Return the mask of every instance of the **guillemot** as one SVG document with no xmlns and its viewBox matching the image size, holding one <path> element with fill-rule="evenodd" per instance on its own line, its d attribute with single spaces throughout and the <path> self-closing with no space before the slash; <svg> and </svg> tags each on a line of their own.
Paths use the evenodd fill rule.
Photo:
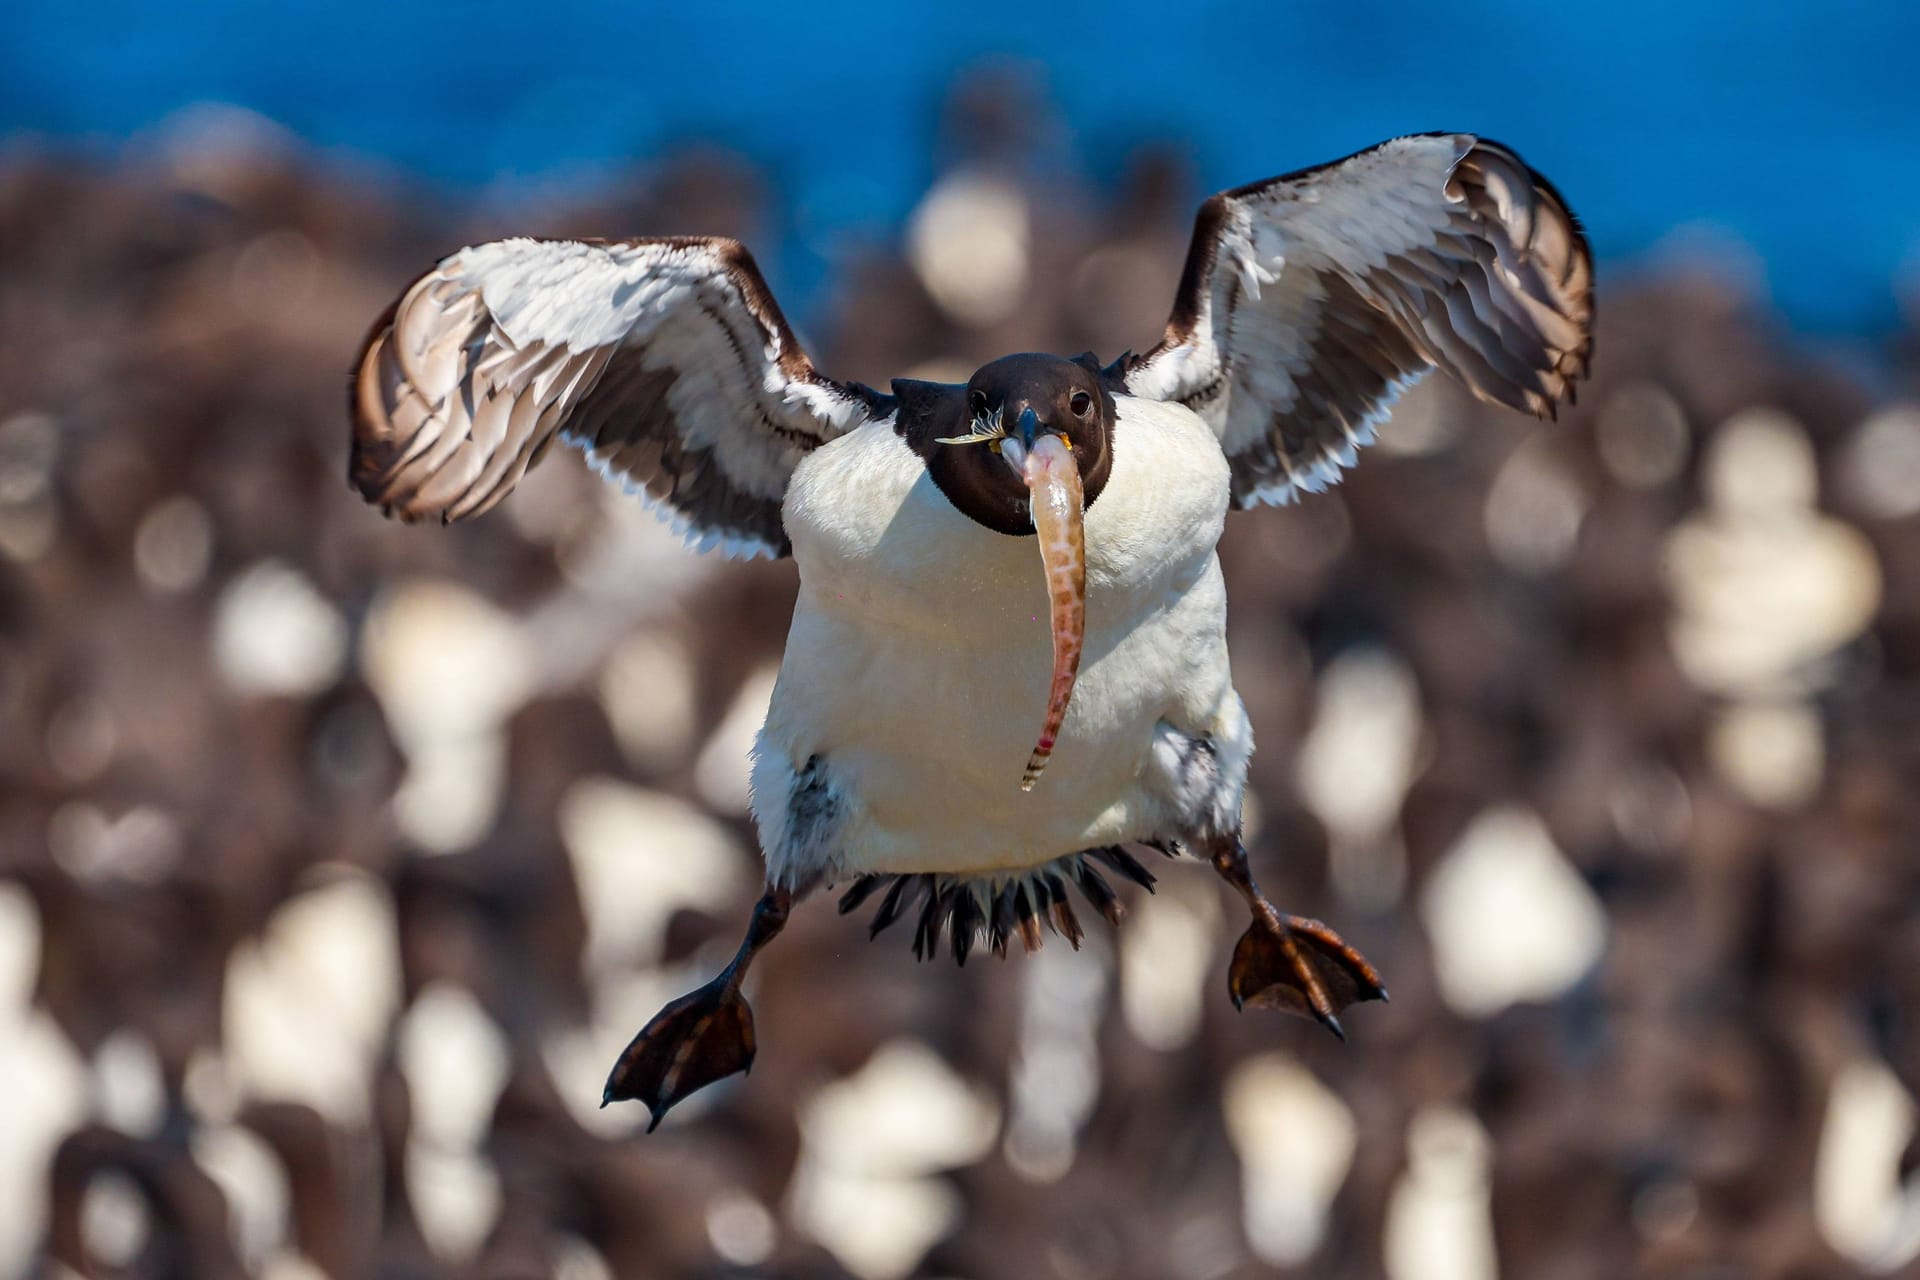
<svg viewBox="0 0 1920 1280">
<path fill-rule="evenodd" d="M 1341 1036 L 1340 1011 L 1387 993 L 1372 965 L 1324 924 L 1279 912 L 1257 888 L 1239 834 L 1252 731 L 1230 677 L 1218 543 L 1228 509 L 1287 502 L 1335 483 L 1405 386 L 1438 367 L 1481 399 L 1550 418 L 1588 370 L 1593 265 L 1578 223 L 1553 188 L 1506 147 L 1465 134 L 1396 138 L 1345 159 L 1215 195 L 1202 205 L 1170 319 L 1156 347 L 1111 361 L 1020 353 L 985 364 L 963 385 L 896 379 L 887 393 L 820 373 L 800 346 L 745 248 L 723 238 L 491 242 L 454 253 L 414 282 L 372 329 L 354 377 L 351 481 L 369 501 L 404 519 L 465 520 L 499 503 L 556 438 L 582 449 L 598 471 L 662 509 L 699 548 L 795 559 L 801 580 L 788 646 L 752 759 L 753 810 L 768 875 L 739 951 L 719 976 L 656 1014 L 618 1059 L 603 1099 L 645 1102 L 653 1125 L 691 1091 L 751 1066 L 756 1044 L 742 980 L 801 898 L 844 882 L 843 913 L 881 894 L 873 934 L 917 911 L 916 954 L 1038 946 L 1045 927 L 1080 943 L 1071 890 L 1116 924 L 1122 908 L 1107 875 L 1154 882 L 1130 846 L 1205 858 L 1247 903 L 1252 918 L 1228 969 L 1231 1000 L 1309 1015 Z"/>
</svg>

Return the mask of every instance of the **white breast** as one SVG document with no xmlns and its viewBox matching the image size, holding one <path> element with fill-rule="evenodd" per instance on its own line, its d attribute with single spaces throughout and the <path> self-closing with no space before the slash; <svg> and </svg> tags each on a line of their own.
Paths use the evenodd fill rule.
<svg viewBox="0 0 1920 1280">
<path fill-rule="evenodd" d="M 1036 543 L 986 530 L 954 510 L 888 423 L 873 424 L 814 451 L 794 473 L 783 517 L 801 573 L 801 594 L 755 768 L 756 813 L 771 866 L 782 869 L 787 781 L 810 757 L 822 758 L 848 808 L 831 859 L 844 871 L 971 871 L 1028 866 L 1088 847 L 1161 833 L 1164 807 L 1148 774 L 1154 731 L 1163 719 L 1191 733 L 1244 735 L 1244 718 L 1230 684 L 1224 641 L 1224 594 L 1215 552 L 1228 500 L 1228 467 L 1211 429 L 1182 407 L 1121 397 L 1109 483 L 1087 514 L 1088 638 L 1079 682 L 1049 770 L 1030 794 L 1017 786 L 1044 712 L 1050 667 L 1048 605 Z"/>
</svg>

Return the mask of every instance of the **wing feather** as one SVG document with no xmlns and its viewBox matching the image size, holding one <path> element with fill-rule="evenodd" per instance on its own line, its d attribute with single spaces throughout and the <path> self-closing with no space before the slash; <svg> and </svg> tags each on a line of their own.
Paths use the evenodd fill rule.
<svg viewBox="0 0 1920 1280">
<path fill-rule="evenodd" d="M 744 554 L 785 554 L 779 511 L 787 480 L 804 453 L 856 426 L 892 412 L 887 396 L 822 376 L 802 350 L 746 250 L 732 240 L 676 238 L 605 242 L 506 240 L 461 250 L 415 281 L 373 328 L 357 366 L 351 401 L 355 430 L 349 478 L 368 500 L 405 519 L 465 520 L 488 510 L 510 493 L 555 437 L 580 447 L 603 474 L 661 507 L 690 540 Z"/>
<path fill-rule="evenodd" d="M 1506 147 L 1464 134 L 1402 137 L 1337 162 L 1215 195 L 1203 205 L 1172 314 L 1160 345 L 1126 364 L 1121 375 L 1135 394 L 1185 403 L 1213 425 L 1232 463 L 1235 504 L 1282 502 L 1325 487 L 1351 466 L 1400 391 L 1438 366 L 1478 398 L 1550 418 L 1586 373 L 1591 351 L 1592 264 L 1580 226 L 1553 188 Z"/>
</svg>

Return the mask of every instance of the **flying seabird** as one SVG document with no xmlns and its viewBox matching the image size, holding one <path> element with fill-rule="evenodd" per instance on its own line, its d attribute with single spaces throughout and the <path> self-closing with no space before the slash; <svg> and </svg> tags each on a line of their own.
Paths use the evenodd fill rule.
<svg viewBox="0 0 1920 1280">
<path fill-rule="evenodd" d="M 732 239 L 507 240 L 461 249 L 415 281 L 373 328 L 354 377 L 351 481 L 370 502 L 406 520 L 471 518 L 500 502 L 556 438 L 582 449 L 597 471 L 658 507 L 700 549 L 795 559 L 801 583 L 786 652 L 752 759 L 752 799 L 767 881 L 735 958 L 713 981 L 663 1008 L 613 1066 L 604 1099 L 644 1101 L 654 1124 L 689 1092 L 751 1066 L 756 1044 L 742 979 L 801 898 L 843 883 L 842 913 L 879 895 L 873 934 L 912 914 L 918 956 L 947 945 L 961 964 L 975 945 L 1038 947 L 1043 925 L 1079 945 L 1072 889 L 1114 923 L 1123 912 L 1108 875 L 1154 883 L 1131 846 L 1206 858 L 1252 911 L 1228 970 L 1232 1001 L 1308 1014 L 1339 1035 L 1342 1008 L 1387 994 L 1374 967 L 1323 923 L 1280 913 L 1256 887 L 1239 834 L 1252 731 L 1230 678 L 1218 544 L 1228 509 L 1288 502 L 1336 483 L 1404 387 L 1438 367 L 1480 399 L 1550 418 L 1589 367 L 1592 263 L 1578 223 L 1553 188 L 1506 147 L 1468 134 L 1399 137 L 1339 161 L 1217 194 L 1202 205 L 1170 318 L 1156 347 L 1110 361 L 1025 353 L 992 360 L 959 385 L 896 378 L 889 393 L 823 375 L 800 346 L 746 249 Z"/>
</svg>

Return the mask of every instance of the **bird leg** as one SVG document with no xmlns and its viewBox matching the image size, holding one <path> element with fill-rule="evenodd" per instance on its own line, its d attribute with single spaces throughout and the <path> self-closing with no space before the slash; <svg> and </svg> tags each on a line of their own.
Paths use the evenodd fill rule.
<svg viewBox="0 0 1920 1280">
<path fill-rule="evenodd" d="M 1361 954 L 1320 921 L 1281 914 L 1260 891 L 1251 874 L 1246 851 L 1236 836 L 1215 842 L 1211 859 L 1218 874 L 1247 901 L 1254 921 L 1236 945 L 1229 972 L 1229 992 L 1237 1010 L 1249 1004 L 1259 1008 L 1273 1008 L 1314 1018 L 1343 1041 L 1346 1037 L 1336 1014 L 1353 1002 L 1389 998 L 1377 972 Z"/>
<path fill-rule="evenodd" d="M 750 1009 L 740 990 L 753 958 L 786 924 L 794 893 L 790 889 L 769 887 L 756 904 L 745 936 L 733 959 L 712 981 L 665 1006 L 635 1037 L 619 1057 L 606 1083 L 602 1105 L 621 1100 L 639 1100 L 649 1108 L 651 1119 L 647 1131 L 652 1132 L 672 1106 L 699 1089 L 731 1075 L 750 1070 L 755 1054 L 754 1025 Z"/>
</svg>

